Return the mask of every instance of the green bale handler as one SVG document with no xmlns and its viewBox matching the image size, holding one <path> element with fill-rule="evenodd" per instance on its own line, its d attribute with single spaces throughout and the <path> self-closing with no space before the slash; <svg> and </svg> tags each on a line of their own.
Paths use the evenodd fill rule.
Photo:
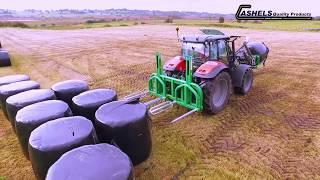
<svg viewBox="0 0 320 180">
<path fill-rule="evenodd" d="M 175 57 L 169 60 L 162 66 L 161 57 L 159 53 L 156 54 L 156 72 L 151 75 L 148 81 L 148 90 L 143 92 L 134 93 L 125 97 L 125 99 L 132 99 L 139 98 L 147 94 L 158 97 L 145 104 L 151 105 L 155 104 L 164 99 L 165 101 L 150 108 L 148 112 L 152 115 L 158 114 L 170 108 L 175 104 L 188 108 L 190 111 L 171 121 L 173 123 L 195 112 L 202 111 L 211 114 L 215 114 L 221 111 L 229 101 L 230 95 L 234 92 L 238 94 L 245 95 L 250 91 L 253 83 L 253 73 L 252 69 L 261 64 L 265 64 L 269 50 L 264 43 L 256 42 L 244 42 L 242 47 L 235 51 L 235 41 L 242 36 L 227 36 L 219 31 L 206 31 L 207 34 L 195 36 L 186 36 L 182 38 L 179 37 L 179 28 L 177 28 L 177 35 L 182 45 L 181 51 L 181 55 Z"/>
</svg>

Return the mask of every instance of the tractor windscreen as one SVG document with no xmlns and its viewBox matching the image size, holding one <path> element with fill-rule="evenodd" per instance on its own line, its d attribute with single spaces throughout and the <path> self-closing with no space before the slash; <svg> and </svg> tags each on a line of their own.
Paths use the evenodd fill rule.
<svg viewBox="0 0 320 180">
<path fill-rule="evenodd" d="M 192 57 L 192 59 L 200 59 L 207 58 L 209 55 L 208 47 L 207 49 L 204 44 L 200 43 L 192 43 L 188 42 L 190 43 L 183 43 L 182 46 L 181 53 L 183 57 Z"/>
</svg>

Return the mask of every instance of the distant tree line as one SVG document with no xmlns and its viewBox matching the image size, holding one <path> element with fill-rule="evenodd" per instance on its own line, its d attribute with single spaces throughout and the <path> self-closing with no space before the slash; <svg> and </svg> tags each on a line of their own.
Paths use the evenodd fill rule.
<svg viewBox="0 0 320 180">
<path fill-rule="evenodd" d="M 30 26 L 24 23 L 20 22 L 0 22 L 0 27 L 11 27 L 26 28 L 30 28 Z"/>
<path fill-rule="evenodd" d="M 98 19 L 100 20 L 88 20 L 85 22 L 89 24 L 96 23 L 103 23 L 107 22 L 107 21 L 103 19 Z"/>
</svg>

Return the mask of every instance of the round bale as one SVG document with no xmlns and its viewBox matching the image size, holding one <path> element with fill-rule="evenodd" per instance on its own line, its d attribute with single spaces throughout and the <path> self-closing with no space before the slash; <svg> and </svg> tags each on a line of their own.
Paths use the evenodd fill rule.
<svg viewBox="0 0 320 180">
<path fill-rule="evenodd" d="M 1 49 L 0 50 L 0 67 L 11 66 L 10 56 L 9 55 L 8 51 Z"/>
<path fill-rule="evenodd" d="M 9 97 L 6 101 L 6 106 L 7 110 L 8 118 L 11 123 L 14 130 L 15 130 L 15 121 L 16 113 L 22 108 L 35 103 L 40 102 L 47 100 L 55 100 L 56 98 L 54 92 L 50 89 L 33 89 L 35 90 L 31 90 L 20 93 Z"/>
<path fill-rule="evenodd" d="M 149 157 L 151 150 L 151 138 L 149 118 L 147 113 L 147 109 L 146 105 L 137 101 L 133 102 L 121 101 L 113 101 L 115 102 L 108 103 L 100 107 L 95 114 L 96 118 L 95 124 L 98 136 L 101 142 L 110 142 L 111 140 L 124 152 L 129 156 L 134 165 L 141 163 Z"/>
<path fill-rule="evenodd" d="M 11 75 L 0 77 L 0 86 L 16 82 L 30 80 L 29 76 L 22 74 L 19 74 L 15 75 Z"/>
<path fill-rule="evenodd" d="M 25 107 L 18 111 L 16 117 L 16 130 L 17 136 L 23 152 L 27 159 L 29 159 L 28 148 L 28 141 L 31 133 L 34 129 L 47 122 L 59 118 L 65 117 L 72 116 L 72 113 L 70 109 L 66 103 L 62 101 L 58 100 L 49 100 L 47 101 L 39 102 Z"/>
<path fill-rule="evenodd" d="M 33 89 L 38 89 L 40 88 L 40 84 L 38 82 L 34 81 L 23 81 L 19 82 L 16 82 L 9 84 L 1 86 L 0 87 L 0 102 L 3 112 L 8 119 L 6 108 L 6 99 L 11 96 L 19 93 Z"/>
<path fill-rule="evenodd" d="M 83 116 L 89 119 L 94 122 L 95 117 L 95 113 L 100 106 L 106 103 L 117 100 L 117 95 L 115 91 L 111 89 L 93 89 L 95 90 L 90 90 L 82 93 L 72 98 L 73 103 L 72 106 L 73 114 Z"/>
<path fill-rule="evenodd" d="M 65 102 L 71 107 L 72 105 L 72 98 L 77 95 L 89 89 L 87 82 L 80 80 L 68 80 L 60 82 L 59 82 L 55 84 L 50 88 L 55 92 L 57 99 L 61 100 Z"/>
<path fill-rule="evenodd" d="M 77 179 L 88 180 L 129 180 L 133 179 L 133 169 L 132 164 L 130 160 L 126 154 L 116 147 L 108 144 L 97 144 L 95 145 L 86 145 L 72 150 L 62 155 L 60 159 L 56 162 L 49 168 L 46 180 L 73 180 Z"/>
<path fill-rule="evenodd" d="M 70 117 L 60 118 L 53 121 L 46 122 L 31 132 L 28 149 L 29 151 L 29 155 L 32 165 L 33 170 L 38 180 L 39 179 L 45 179 L 48 170 L 50 166 L 56 162 L 64 153 L 69 151 L 75 148 L 85 145 L 94 144 L 98 143 L 95 130 L 91 121 L 84 117 L 79 116 Z"/>
</svg>

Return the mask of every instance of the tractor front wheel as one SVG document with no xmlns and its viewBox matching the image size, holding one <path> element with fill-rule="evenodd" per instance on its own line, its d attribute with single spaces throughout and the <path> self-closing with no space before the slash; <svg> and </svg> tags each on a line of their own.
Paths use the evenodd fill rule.
<svg viewBox="0 0 320 180">
<path fill-rule="evenodd" d="M 252 86 L 253 82 L 253 72 L 251 68 L 249 68 L 245 73 L 243 77 L 242 84 L 241 82 L 241 87 L 235 87 L 235 92 L 238 94 L 246 95 L 250 90 Z"/>
<path fill-rule="evenodd" d="M 226 72 L 221 72 L 214 78 L 208 81 L 204 87 L 203 86 L 204 99 L 203 108 L 204 106 L 204 111 L 210 114 L 215 114 L 221 111 L 225 106 L 228 102 L 232 91 L 232 84 L 230 75 Z"/>
</svg>

